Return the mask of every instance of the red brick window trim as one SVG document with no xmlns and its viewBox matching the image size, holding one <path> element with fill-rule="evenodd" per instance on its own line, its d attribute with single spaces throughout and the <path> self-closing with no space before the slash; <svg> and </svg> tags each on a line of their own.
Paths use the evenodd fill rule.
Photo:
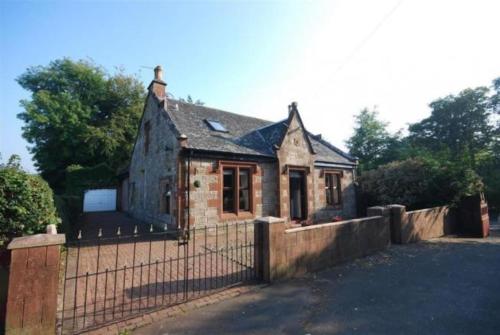
<svg viewBox="0 0 500 335">
<path fill-rule="evenodd" d="M 324 174 L 325 183 L 325 187 L 326 205 L 330 207 L 342 207 L 342 194 L 341 183 L 342 173 L 338 171 L 325 171 Z"/>
<path fill-rule="evenodd" d="M 252 218 L 254 211 L 254 202 L 255 200 L 253 184 L 253 175 L 257 169 L 256 168 L 256 164 L 248 164 L 224 162 L 220 162 L 220 178 L 221 182 L 220 211 L 222 218 L 227 219 L 237 219 Z"/>
</svg>

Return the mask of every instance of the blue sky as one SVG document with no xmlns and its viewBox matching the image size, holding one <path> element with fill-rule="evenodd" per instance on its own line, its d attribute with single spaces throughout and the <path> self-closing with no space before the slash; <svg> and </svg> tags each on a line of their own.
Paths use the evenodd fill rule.
<svg viewBox="0 0 500 335">
<path fill-rule="evenodd" d="M 49 1 L 16 2 L 2 1 L 0 5 L 0 150 L 4 161 L 13 153 L 21 154 L 24 168 L 35 171 L 20 131 L 23 123 L 15 117 L 20 111 L 19 100 L 30 96 L 14 81 L 28 66 L 48 64 L 52 60 L 63 57 L 91 59 L 111 72 L 117 67 L 123 67 L 127 73 L 137 74 L 146 86 L 153 77 L 149 68 L 161 63 L 169 91 L 178 97 L 189 94 L 204 101 L 210 106 L 277 121 L 286 116 L 287 104 L 296 99 L 306 126 L 313 132 L 320 133 L 340 147 L 352 131 L 352 116 L 365 106 L 377 106 L 382 117 L 391 122 L 391 129 L 395 130 L 429 115 L 427 104 L 434 99 L 469 86 L 489 85 L 493 78 L 500 76 L 500 47 L 497 42 L 498 38 L 497 14 L 500 10 L 499 1 L 401 1 L 397 0 L 369 1 L 352 1 L 206 2 L 155 2 L 151 1 L 63 2 Z"/>
</svg>

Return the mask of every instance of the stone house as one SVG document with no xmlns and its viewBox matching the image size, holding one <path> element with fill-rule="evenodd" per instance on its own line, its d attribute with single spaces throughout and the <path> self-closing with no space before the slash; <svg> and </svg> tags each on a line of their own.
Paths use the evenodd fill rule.
<svg viewBox="0 0 500 335">
<path fill-rule="evenodd" d="M 134 147 L 128 173 L 128 179 L 124 179 L 122 188 L 127 190 L 126 194 L 121 196 L 127 203 L 122 205 L 132 216 L 146 222 L 174 229 L 181 227 L 212 226 L 220 222 L 231 222 L 251 220 L 263 216 L 285 217 L 291 223 L 331 221 L 334 217 L 353 218 L 356 214 L 356 199 L 354 186 L 356 159 L 327 142 L 319 135 L 314 135 L 307 131 L 301 119 L 296 102 L 291 104 L 286 118 L 276 123 L 171 99 L 166 93 L 166 84 L 162 79 L 162 69 L 158 65 L 155 69 L 155 77 L 149 86 L 143 114 Z"/>
</svg>

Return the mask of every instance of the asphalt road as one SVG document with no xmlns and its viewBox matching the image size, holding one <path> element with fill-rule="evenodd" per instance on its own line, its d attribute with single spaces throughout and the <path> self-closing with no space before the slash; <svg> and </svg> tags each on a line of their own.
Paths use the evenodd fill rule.
<svg viewBox="0 0 500 335">
<path fill-rule="evenodd" d="M 393 246 L 387 251 L 302 278 L 272 285 L 248 294 L 162 321 L 134 331 L 135 335 L 166 334 L 170 335 L 215 334 L 424 334 L 500 334 L 500 233 L 485 239 L 443 238 L 416 244 L 401 246 Z"/>
</svg>

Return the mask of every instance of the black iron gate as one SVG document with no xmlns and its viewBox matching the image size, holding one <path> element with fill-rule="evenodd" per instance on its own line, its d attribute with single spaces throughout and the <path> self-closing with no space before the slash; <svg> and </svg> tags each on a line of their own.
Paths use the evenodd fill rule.
<svg viewBox="0 0 500 335">
<path fill-rule="evenodd" d="M 154 231 L 153 226 L 146 234 L 139 234 L 136 227 L 132 235 L 122 237 L 119 226 L 115 237 L 103 237 L 100 229 L 95 239 L 82 238 L 81 231 L 76 239 L 67 243 L 65 259 L 65 273 L 62 290 L 60 295 L 59 324 L 61 334 L 72 334 L 98 327 L 118 321 L 201 297 L 238 284 L 255 282 L 258 276 L 255 269 L 255 251 L 259 242 L 254 237 L 254 222 L 245 223 L 225 224 L 214 227 L 193 228 L 182 233 L 166 231 Z"/>
</svg>

